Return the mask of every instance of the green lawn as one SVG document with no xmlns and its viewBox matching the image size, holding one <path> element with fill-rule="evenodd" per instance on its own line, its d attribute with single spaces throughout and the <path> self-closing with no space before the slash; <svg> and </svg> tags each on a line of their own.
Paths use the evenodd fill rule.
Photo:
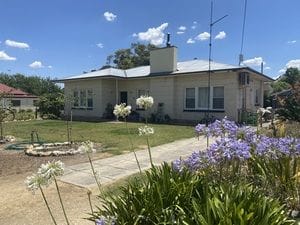
<svg viewBox="0 0 300 225">
<path fill-rule="evenodd" d="M 119 154 L 125 151 L 129 151 L 130 149 L 125 123 L 93 122 L 73 122 L 72 131 L 73 141 L 77 142 L 82 141 L 89 140 L 100 143 L 104 146 L 105 150 L 109 151 L 114 154 Z M 55 120 L 43 120 L 39 121 L 17 122 L 9 122 L 4 124 L 4 133 L 7 135 L 13 135 L 19 139 L 30 140 L 31 131 L 36 130 L 38 133 L 42 141 L 52 142 L 59 141 L 57 142 L 67 141 L 67 127 L 65 121 Z M 155 146 L 174 141 L 179 139 L 193 137 L 194 135 L 194 130 L 192 126 L 162 125 L 155 124 L 151 125 L 155 130 L 155 134 L 149 138 L 151 146 Z M 134 147 L 137 149 L 145 147 L 146 143 L 145 137 L 138 136 L 138 127 L 145 125 L 141 123 L 128 123 L 129 128 L 132 136 Z"/>
</svg>

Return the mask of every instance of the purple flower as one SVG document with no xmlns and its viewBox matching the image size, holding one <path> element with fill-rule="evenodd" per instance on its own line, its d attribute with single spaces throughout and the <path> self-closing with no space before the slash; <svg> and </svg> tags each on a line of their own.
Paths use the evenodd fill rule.
<svg viewBox="0 0 300 225">
<path fill-rule="evenodd" d="M 99 218 L 101 219 L 96 219 L 95 223 L 96 221 L 96 225 L 105 225 L 106 224 L 104 218 Z"/>
<path fill-rule="evenodd" d="M 174 160 L 172 163 L 172 167 L 174 171 L 181 172 L 184 166 L 183 163 L 184 162 L 180 159 L 176 159 L 178 160 Z"/>
</svg>

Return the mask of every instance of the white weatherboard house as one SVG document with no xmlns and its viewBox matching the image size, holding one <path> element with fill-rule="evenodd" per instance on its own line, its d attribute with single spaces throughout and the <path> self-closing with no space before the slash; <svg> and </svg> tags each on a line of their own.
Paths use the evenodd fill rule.
<svg viewBox="0 0 300 225">
<path fill-rule="evenodd" d="M 210 88 L 208 85 L 208 69 L 209 65 L 208 61 L 200 60 L 194 60 L 181 62 L 177 62 L 177 48 L 172 46 L 156 49 L 150 52 L 150 66 L 143 66 L 125 70 L 110 68 L 96 71 L 66 78 L 58 81 L 64 83 L 65 91 L 65 96 L 73 96 L 72 104 L 65 104 L 65 111 L 69 112 L 72 106 L 73 117 L 84 119 L 100 119 L 105 111 L 107 104 L 126 103 L 142 115 L 144 112 L 138 109 L 135 103 L 137 98 L 141 95 L 149 95 L 153 97 L 155 102 L 152 112 L 156 112 L 159 106 L 171 119 L 179 121 L 195 121 L 203 119 L 209 107 L 210 115 L 219 118 L 226 116 L 238 122 L 242 111 L 255 112 L 258 108 L 263 106 L 263 96 L 267 82 L 273 81 L 272 79 L 248 67 L 242 67 L 215 62 L 211 62 Z"/>
</svg>

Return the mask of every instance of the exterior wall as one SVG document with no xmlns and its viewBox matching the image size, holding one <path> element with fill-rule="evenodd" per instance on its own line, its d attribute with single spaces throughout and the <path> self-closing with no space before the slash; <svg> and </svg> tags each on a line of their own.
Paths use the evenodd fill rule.
<svg viewBox="0 0 300 225">
<path fill-rule="evenodd" d="M 174 118 L 182 120 L 199 120 L 203 119 L 205 115 L 205 111 L 192 111 L 184 109 L 185 97 L 185 89 L 188 88 L 207 87 L 208 81 L 208 74 L 196 74 L 192 75 L 183 75 L 179 77 L 176 77 L 175 84 L 175 94 L 176 94 L 174 106 Z M 227 115 L 229 119 L 237 120 L 238 115 L 237 112 L 237 104 L 236 99 L 238 83 L 236 79 L 236 73 L 232 72 L 231 73 L 225 72 L 227 73 L 211 73 L 211 86 L 224 86 L 224 112 L 210 112 L 210 115 L 212 115 L 216 118 L 222 118 Z"/>
<path fill-rule="evenodd" d="M 168 47 L 156 49 L 150 51 L 150 72 L 152 73 L 171 72 L 176 71 L 177 67 L 177 47 L 171 46 L 173 47 Z"/>
<path fill-rule="evenodd" d="M 122 91 L 126 91 L 128 95 L 128 105 L 131 105 L 134 110 L 136 109 L 136 98 L 138 98 L 138 90 L 145 90 L 146 92 L 149 91 L 152 96 L 149 83 L 150 85 L 150 80 L 146 78 L 141 78 L 143 79 L 125 80 L 119 80 L 119 92 L 118 90 L 119 98 L 120 100 L 120 92 Z"/>
<path fill-rule="evenodd" d="M 158 104 L 163 104 L 162 108 L 164 114 L 168 114 L 171 118 L 174 118 L 175 114 L 174 113 L 174 108 L 175 104 L 174 99 L 177 97 L 175 92 L 174 85 L 174 77 L 161 77 L 157 78 L 151 78 L 150 81 L 150 93 L 151 95 L 154 99 L 154 104 L 153 111 L 156 111 L 158 107 Z"/>
<path fill-rule="evenodd" d="M 105 107 L 106 108 L 108 104 L 112 104 L 114 106 L 116 103 L 116 80 L 114 79 L 103 79 L 102 81 L 101 98 L 101 102 L 97 103 L 98 105 L 99 103 L 99 116 L 102 116 L 105 111 Z"/>
<path fill-rule="evenodd" d="M 88 80 L 73 80 L 65 82 L 65 87 L 64 85 L 65 92 L 65 96 L 73 101 L 73 91 L 76 90 L 83 90 L 88 89 L 93 91 L 93 109 L 89 110 L 85 109 L 75 108 L 72 109 L 72 113 L 74 117 L 83 118 L 98 118 L 102 117 L 103 112 L 105 108 L 105 106 L 103 109 L 102 100 L 102 80 L 100 79 L 92 79 Z M 69 116 L 71 108 L 73 106 L 73 102 L 67 101 L 65 103 L 65 114 Z"/>
<path fill-rule="evenodd" d="M 21 97 L 17 98 L 13 97 L 11 98 L 6 99 L 1 103 L 5 106 L 11 106 L 11 109 L 12 108 L 18 110 L 22 109 L 26 110 L 29 109 L 34 110 L 37 108 L 34 105 L 34 101 L 39 99 L 37 98 L 19 98 Z M 20 102 L 20 106 L 12 106 L 11 105 L 11 100 L 19 100 Z"/>
<path fill-rule="evenodd" d="M 125 91 L 127 95 L 128 104 L 131 105 L 133 110 L 137 110 L 140 115 L 144 116 L 145 112 L 136 108 L 136 100 L 139 90 L 143 90 L 154 98 L 154 106 L 150 112 L 156 112 L 159 103 L 163 103 L 163 113 L 169 115 L 171 119 L 182 120 L 199 121 L 205 117 L 206 110 L 185 110 L 185 92 L 187 88 L 207 87 L 208 79 L 208 73 L 199 73 L 193 74 L 183 74 L 175 76 L 161 77 L 151 77 L 131 79 L 107 79 L 109 78 L 72 81 L 65 82 L 65 94 L 72 96 L 73 90 L 88 89 L 93 91 L 93 109 L 89 110 L 85 109 L 73 109 L 73 116 L 89 118 L 101 118 L 108 103 L 114 105 L 120 102 L 120 92 Z M 238 122 L 239 112 L 242 108 L 242 95 L 245 90 L 246 96 L 246 104 L 247 110 L 254 112 L 259 106 L 255 104 L 255 94 L 257 89 L 259 93 L 259 103 L 263 105 L 263 98 L 264 86 L 262 78 L 255 74 L 250 74 L 250 84 L 244 89 L 239 85 L 238 72 L 212 72 L 211 77 L 211 86 L 224 86 L 224 110 L 211 110 L 210 115 L 216 118 L 222 118 L 225 116 Z M 70 109 L 70 104 L 66 103 L 65 108 L 67 113 Z"/>
</svg>

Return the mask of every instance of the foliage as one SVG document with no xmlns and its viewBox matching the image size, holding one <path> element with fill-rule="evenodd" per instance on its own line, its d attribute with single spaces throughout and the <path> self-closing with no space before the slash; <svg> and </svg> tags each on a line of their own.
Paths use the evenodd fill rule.
<svg viewBox="0 0 300 225">
<path fill-rule="evenodd" d="M 64 98 L 63 94 L 59 93 L 49 93 L 41 96 L 38 103 L 39 111 L 42 117 L 53 118 L 59 118 L 64 105 Z"/>
<path fill-rule="evenodd" d="M 28 93 L 38 96 L 40 96 L 47 93 L 62 93 L 62 89 L 58 86 L 52 82 L 50 78 L 44 78 L 36 76 L 26 76 L 21 74 L 17 74 L 11 75 L 3 73 L 0 73 L 0 83 L 2 83 L 15 88 L 20 89 Z"/>
<path fill-rule="evenodd" d="M 3 122 L 6 121 L 13 120 L 15 118 L 15 114 L 13 110 L 9 107 L 11 106 L 6 106 L 5 101 L 6 103 L 6 99 L 9 97 L 8 95 L 4 93 L 0 93 L 0 127 L 0 140 L 3 140 L 4 136 L 4 131 Z"/>
<path fill-rule="evenodd" d="M 116 67 L 116 68 L 121 69 L 127 69 L 140 66 L 149 65 L 150 63 L 150 50 L 157 48 L 154 45 L 150 44 L 146 45 L 138 43 L 133 43 L 130 48 L 116 50 L 113 55 L 109 56 L 108 57 L 108 63 L 112 60 Z M 104 68 L 108 68 L 107 64 L 106 67 L 101 67 Z"/>
<path fill-rule="evenodd" d="M 154 167 L 149 171 L 146 172 L 146 179 L 142 182 L 130 182 L 127 186 L 123 186 L 120 195 L 107 194 L 101 198 L 103 207 L 99 208 L 92 219 L 101 218 L 109 218 L 114 221 L 114 224 L 143 224 L 147 225 L 156 224 L 202 224 L 213 225 L 218 224 L 222 225 L 233 224 L 293 224 L 293 221 L 288 221 L 284 213 L 283 208 L 278 201 L 267 197 L 260 191 L 252 186 L 243 184 L 235 185 L 227 184 L 217 185 L 211 180 L 206 179 L 205 176 L 200 175 L 184 170 L 179 173 L 166 163 L 159 167 Z"/>
<path fill-rule="evenodd" d="M 283 98 L 278 97 L 280 104 L 282 107 L 277 110 L 277 112 L 281 118 L 300 122 L 300 82 L 297 82 L 299 83 L 293 85 L 293 87 L 287 96 L 281 97 Z"/>
<path fill-rule="evenodd" d="M 103 118 L 106 119 L 113 119 L 115 117 L 113 113 L 114 108 L 112 104 L 108 103 L 106 106 L 105 110 L 103 114 Z"/>
<path fill-rule="evenodd" d="M 300 72 L 298 68 L 296 68 L 290 67 L 292 68 L 288 68 L 282 78 L 282 81 L 288 83 L 293 89 L 293 87 L 296 83 L 300 82 Z"/>
<path fill-rule="evenodd" d="M 288 90 L 286 90 L 286 94 L 280 94 L 276 95 L 277 101 L 279 104 L 279 108 L 276 113 L 278 113 L 280 118 L 285 119 L 293 120 L 296 121 L 300 121 L 300 71 L 296 68 L 288 68 L 285 73 L 282 77 L 279 82 L 285 82 L 285 84 L 288 84 Z"/>
<path fill-rule="evenodd" d="M 274 81 L 271 85 L 272 89 L 273 89 L 273 93 L 280 92 L 289 88 L 289 84 L 286 82 L 282 80 L 276 80 L 278 81 Z"/>
</svg>

